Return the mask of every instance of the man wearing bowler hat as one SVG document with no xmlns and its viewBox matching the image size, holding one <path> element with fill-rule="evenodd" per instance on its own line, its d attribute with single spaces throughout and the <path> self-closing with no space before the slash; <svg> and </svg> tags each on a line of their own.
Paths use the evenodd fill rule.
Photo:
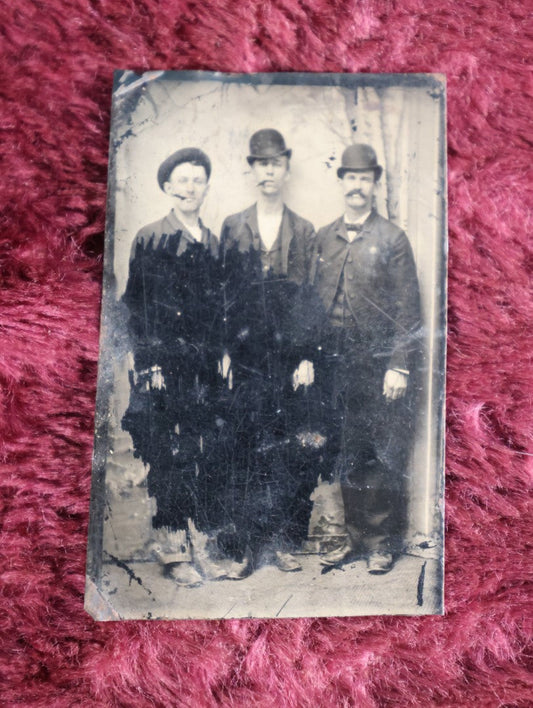
<svg viewBox="0 0 533 708">
<path fill-rule="evenodd" d="M 345 545 L 322 556 L 322 564 L 334 566 L 361 552 L 366 555 L 368 572 L 375 574 L 388 573 L 402 548 L 406 517 L 405 478 L 413 425 L 416 356 L 421 326 L 417 273 L 409 240 L 401 229 L 377 213 L 374 203 L 374 197 L 382 171 L 373 148 L 364 144 L 351 144 L 344 152 L 337 174 L 345 205 L 344 214 L 331 224 L 318 231 L 315 284 L 328 313 L 334 334 L 331 342 L 326 343 L 334 372 L 333 397 L 342 414 L 342 444 L 337 466 L 340 476 L 347 534 Z"/>
<path fill-rule="evenodd" d="M 123 299 L 129 311 L 129 330 L 134 359 L 134 370 L 130 372 L 130 402 L 122 423 L 132 437 L 135 453 L 149 468 L 147 479 L 148 493 L 158 506 L 152 520 L 151 549 L 162 566 L 164 574 L 179 585 L 193 586 L 203 581 L 194 563 L 190 534 L 191 520 L 198 516 L 198 479 L 201 474 L 205 449 L 201 436 L 203 421 L 208 418 L 210 371 L 217 369 L 216 342 L 210 342 L 203 321 L 198 318 L 198 311 L 214 311 L 217 305 L 208 301 L 209 293 L 217 289 L 210 287 L 209 274 L 215 266 L 218 253 L 218 239 L 201 221 L 199 212 L 208 191 L 211 163 L 208 156 L 199 148 L 191 147 L 176 151 L 161 163 L 156 177 L 159 185 L 173 206 L 166 216 L 142 228 L 137 234 L 132 246 L 127 286 Z"/>
<path fill-rule="evenodd" d="M 265 129 L 255 132 L 251 137 L 247 159 L 257 191 L 257 202 L 243 211 L 226 218 L 221 229 L 221 242 L 224 251 L 236 243 L 243 253 L 252 248 L 260 252 L 264 270 L 272 270 L 274 274 L 285 275 L 294 282 L 303 283 L 308 279 L 315 233 L 312 224 L 289 209 L 284 202 L 283 193 L 290 176 L 290 162 L 292 151 L 288 149 L 281 133 L 273 129 Z"/>
<path fill-rule="evenodd" d="M 299 550 L 306 536 L 312 505 L 310 498 L 319 474 L 304 443 L 298 442 L 300 429 L 311 416 L 310 412 L 319 390 L 312 385 L 315 370 L 308 358 L 317 346 L 299 346 L 308 334 L 301 335 L 303 317 L 293 316 L 298 300 L 308 312 L 323 312 L 320 300 L 309 285 L 315 235 L 312 224 L 288 208 L 284 202 L 284 190 L 289 179 L 291 153 L 280 131 L 262 128 L 251 136 L 247 158 L 258 200 L 245 210 L 226 218 L 221 229 L 221 257 L 231 282 L 231 270 L 238 270 L 236 293 L 241 286 L 246 293 L 239 308 L 231 305 L 238 297 L 228 293 L 228 330 L 236 333 L 228 342 L 228 366 L 231 370 L 233 396 L 228 409 L 230 416 L 242 405 L 243 413 L 234 426 L 236 436 L 242 435 L 245 420 L 249 430 L 240 447 L 248 451 L 238 480 L 230 468 L 227 498 L 242 499 L 232 517 L 235 529 L 218 537 L 228 553 L 240 561 L 246 547 L 251 569 L 265 562 L 272 563 L 283 572 L 301 571 L 301 564 L 294 552 Z"/>
</svg>

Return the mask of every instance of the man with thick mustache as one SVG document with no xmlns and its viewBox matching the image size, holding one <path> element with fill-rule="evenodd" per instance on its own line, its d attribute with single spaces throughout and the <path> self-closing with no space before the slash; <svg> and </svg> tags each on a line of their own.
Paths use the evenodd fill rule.
<svg viewBox="0 0 533 708">
<path fill-rule="evenodd" d="M 413 424 L 416 354 L 420 331 L 420 313 L 418 280 L 410 243 L 402 230 L 378 214 L 374 206 L 374 196 L 382 170 L 372 146 L 354 143 L 344 151 L 337 175 L 344 196 L 345 211 L 342 217 L 317 232 L 317 256 L 315 284 L 327 310 L 334 333 L 333 341 L 325 343 L 335 371 L 333 397 L 343 416 L 341 453 L 338 461 L 347 535 L 346 544 L 322 556 L 322 564 L 332 566 L 339 564 L 361 551 L 366 555 L 368 572 L 375 574 L 388 573 L 402 548 L 406 517 L 405 478 Z"/>
</svg>

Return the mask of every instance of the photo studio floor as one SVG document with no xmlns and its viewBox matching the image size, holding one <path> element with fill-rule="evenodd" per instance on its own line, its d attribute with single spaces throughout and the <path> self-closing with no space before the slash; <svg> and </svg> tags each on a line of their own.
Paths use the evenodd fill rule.
<svg viewBox="0 0 533 708">
<path fill-rule="evenodd" d="M 103 563 L 100 603 L 95 597 L 95 605 L 101 607 L 102 619 L 127 619 L 142 618 L 155 619 L 279 617 L 374 615 L 380 614 L 417 615 L 438 613 L 438 561 L 406 554 L 400 557 L 391 571 L 384 575 L 372 575 L 367 572 L 365 560 L 361 559 L 324 573 L 318 555 L 300 555 L 302 571 L 291 573 L 282 572 L 275 566 L 264 566 L 245 579 L 209 581 L 200 586 L 191 588 L 177 586 L 172 579 L 163 577 L 160 565 L 154 562 L 107 562 Z"/>
<path fill-rule="evenodd" d="M 297 555 L 303 570 L 295 572 L 284 572 L 274 565 L 263 565 L 247 577 L 239 580 L 206 580 L 197 587 L 182 587 L 170 578 L 165 577 L 160 563 L 151 559 L 147 550 L 153 542 L 154 534 L 149 521 L 154 512 L 154 501 L 148 497 L 144 480 L 147 469 L 131 456 L 126 436 L 119 432 L 113 463 L 108 467 L 101 575 L 98 587 L 88 580 L 86 606 L 92 616 L 102 620 L 131 619 L 165 619 L 275 617 L 300 617 L 370 615 L 414 615 L 437 614 L 441 613 L 441 571 L 438 549 L 411 542 L 389 572 L 382 575 L 368 574 L 365 558 L 354 557 L 353 561 L 332 568 L 323 566 L 317 553 L 304 553 Z M 328 515 L 327 505 L 335 494 L 335 486 L 325 485 L 314 496 L 314 509 L 311 523 Z M 192 543 L 198 554 L 205 550 L 205 536 L 199 533 Z"/>
</svg>

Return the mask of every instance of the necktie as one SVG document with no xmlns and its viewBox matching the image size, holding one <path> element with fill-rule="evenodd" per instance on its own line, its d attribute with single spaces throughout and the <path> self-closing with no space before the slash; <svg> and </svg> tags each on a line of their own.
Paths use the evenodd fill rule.
<svg viewBox="0 0 533 708">
<path fill-rule="evenodd" d="M 357 233 L 361 232 L 363 228 L 363 224 L 354 224 L 349 223 L 345 224 L 347 232 L 348 231 L 352 231 Z"/>
</svg>

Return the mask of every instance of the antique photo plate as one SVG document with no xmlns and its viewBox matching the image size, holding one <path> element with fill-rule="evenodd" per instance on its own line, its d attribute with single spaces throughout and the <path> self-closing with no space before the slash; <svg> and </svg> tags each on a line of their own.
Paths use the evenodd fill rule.
<svg viewBox="0 0 533 708">
<path fill-rule="evenodd" d="M 85 607 L 97 620 L 443 614 L 444 408 L 447 267 L 445 77 L 422 74 L 238 74 L 118 71 L 114 81 L 99 365 Z"/>
</svg>

